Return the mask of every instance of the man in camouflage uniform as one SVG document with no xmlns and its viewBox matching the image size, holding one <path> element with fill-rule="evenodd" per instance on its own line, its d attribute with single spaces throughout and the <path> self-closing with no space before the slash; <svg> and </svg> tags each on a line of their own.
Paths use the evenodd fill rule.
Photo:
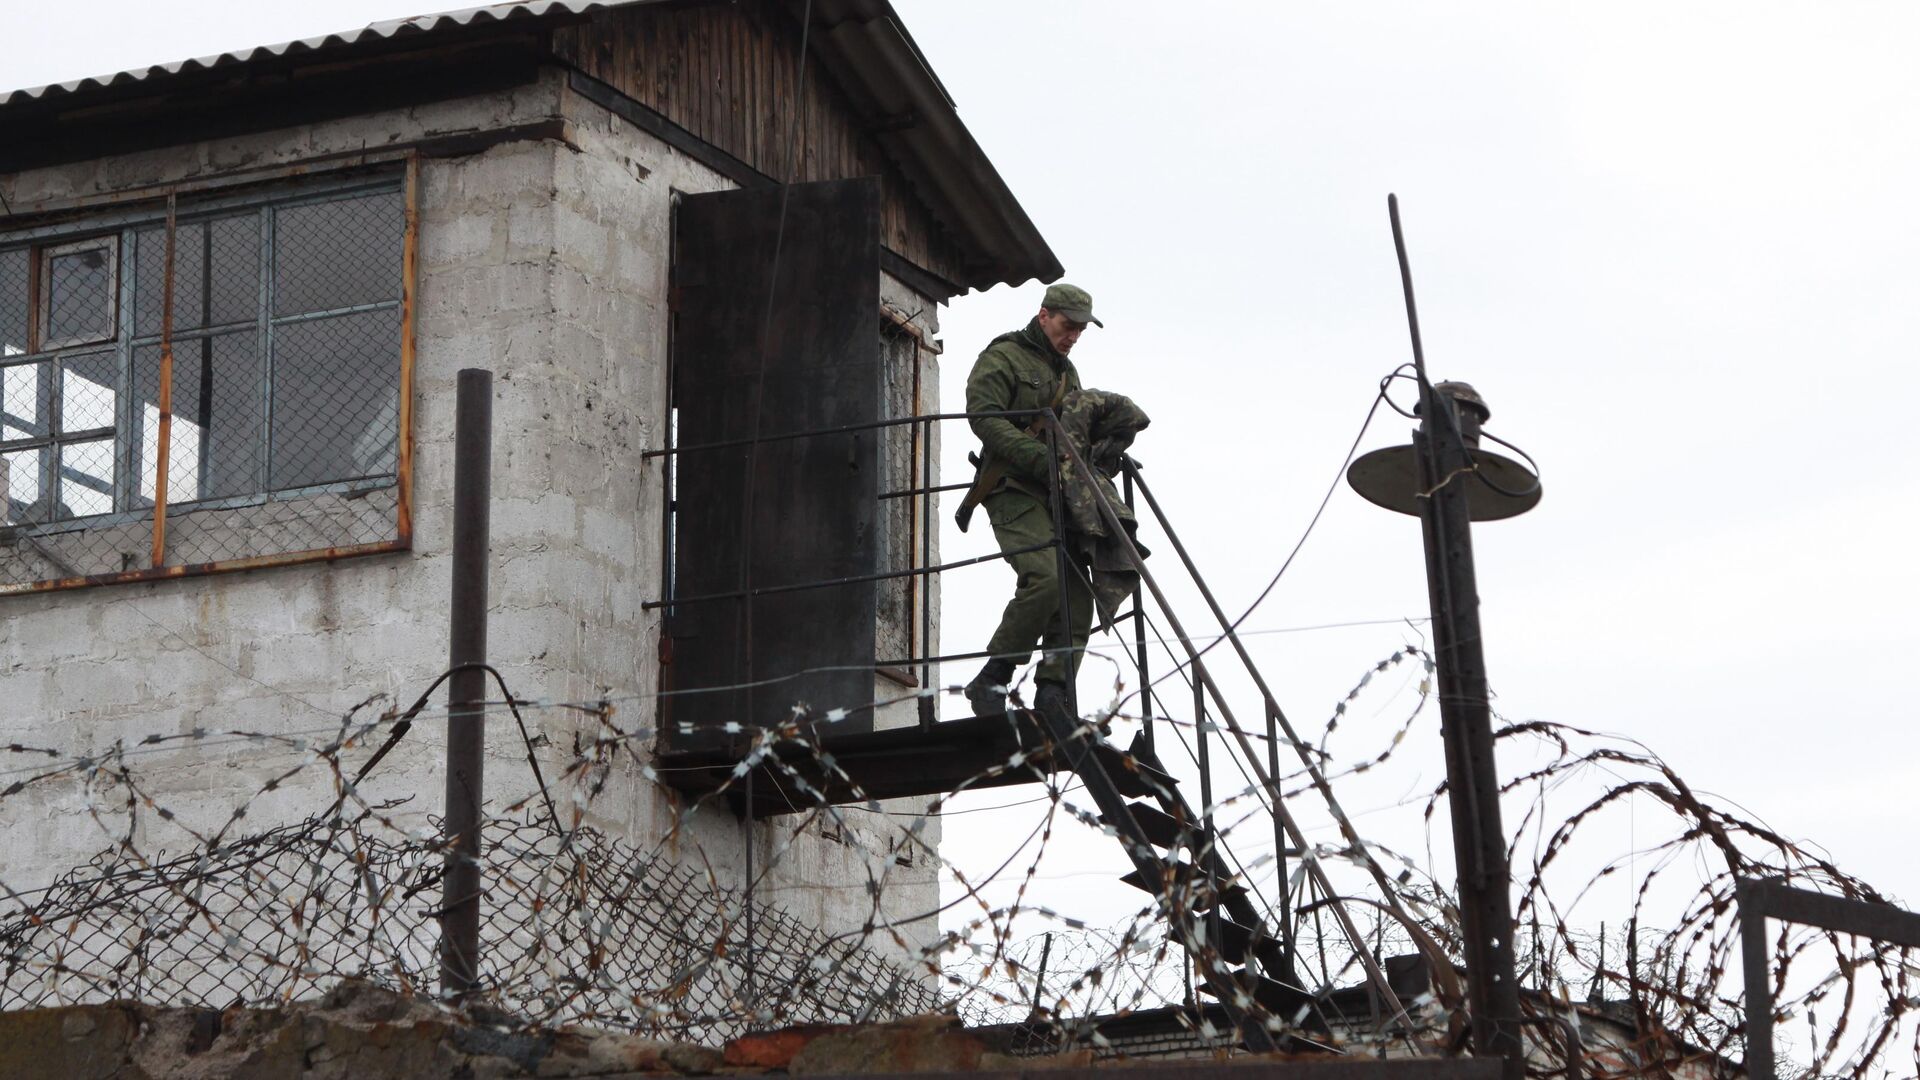
<svg viewBox="0 0 1920 1080">
<path fill-rule="evenodd" d="M 1093 599 L 1082 579 L 1068 568 L 1069 625 L 1061 626 L 1060 591 L 1063 586 L 1055 549 L 1043 548 L 1006 556 L 1018 574 L 1016 590 L 987 649 L 993 656 L 964 690 L 976 715 L 994 715 L 1005 711 L 1006 690 L 1018 665 L 1027 662 L 1038 640 L 1044 652 L 1036 673 L 1036 708 L 1066 708 L 1065 689 L 1077 670 L 1090 628 Z M 969 413 L 1043 411 L 1082 386 L 1069 354 L 1088 324 L 1103 325 L 1093 314 L 1090 294 L 1074 286 L 1058 283 L 1048 288 L 1039 311 L 1024 329 L 999 336 L 981 353 L 968 378 L 966 408 Z M 969 422 L 983 445 L 976 486 L 963 512 L 962 525 L 975 497 L 984 506 L 1002 551 L 1013 552 L 1051 541 L 1054 534 L 1048 494 L 1052 467 L 1044 434 L 1033 434 L 1025 420 L 982 416 Z"/>
</svg>

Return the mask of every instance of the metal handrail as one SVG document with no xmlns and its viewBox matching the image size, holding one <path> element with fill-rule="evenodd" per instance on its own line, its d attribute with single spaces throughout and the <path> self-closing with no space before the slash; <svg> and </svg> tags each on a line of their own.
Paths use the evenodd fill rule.
<svg viewBox="0 0 1920 1080">
<path fill-rule="evenodd" d="M 1147 569 L 1119 515 L 1099 485 L 1092 485 L 1095 504 L 1106 524 L 1188 655 L 1196 679 L 1201 682 L 1262 787 L 1267 790 L 1277 818 L 1325 895 L 1338 896 L 1294 817 L 1285 807 L 1277 780 L 1259 761 L 1250 738 L 1205 667 L 1200 656 L 1154 576 Z M 1331 909 L 1372 983 L 1389 1009 L 1389 1022 L 1411 1018 L 1368 949 L 1365 940 L 1343 904 L 1334 903 Z M 1189 560 L 1183 559 L 1196 584 L 1201 586 L 1246 667 L 1259 686 L 1271 711 L 1278 715 L 1279 709 L 1254 665 Z M 1093 475 L 1086 461 L 1072 443 L 1052 410 L 1046 412 L 1053 443 L 1085 475 Z M 1345 831 L 1352 832 L 1320 771 L 1309 759 L 1289 723 L 1278 717 Z M 1384 902 L 1397 907 L 1397 900 L 1378 867 L 1370 857 L 1365 860 L 1381 888 Z M 1136 471 L 1134 482 L 1145 493 Z"/>
<path fill-rule="evenodd" d="M 942 421 L 996 418 L 1031 419 L 1039 413 L 1031 410 L 982 410 L 893 417 L 879 420 L 683 446 L 671 445 L 642 453 L 645 460 L 666 459 L 669 477 L 673 471 L 671 462 L 684 454 L 750 447 L 765 443 L 852 434 L 912 425 L 921 428 L 917 434 L 919 482 L 905 488 L 879 492 L 878 500 L 913 499 L 919 504 L 921 529 L 918 556 L 922 566 L 689 596 L 675 596 L 672 568 L 672 521 L 677 500 L 669 496 L 662 520 L 663 550 L 667 551 L 663 565 L 661 597 L 642 602 L 642 610 L 673 610 L 682 606 L 753 598 L 840 586 L 904 579 L 920 580 L 951 570 L 1034 551 L 1063 548 L 1065 541 L 1057 523 L 1051 540 L 1025 548 L 932 565 L 935 495 L 971 487 L 971 483 L 935 485 L 931 448 L 933 424 Z M 918 669 L 920 685 L 931 685 L 934 666 L 944 660 L 966 658 L 931 655 L 932 604 L 921 602 L 917 643 L 909 649 L 917 655 L 875 667 L 905 666 Z M 934 701 L 924 697 L 919 705 L 921 727 L 934 724 Z"/>
<path fill-rule="evenodd" d="M 925 414 L 823 428 L 758 436 L 708 443 L 643 451 L 643 460 L 690 453 L 749 446 L 768 442 L 787 441 L 880 429 L 904 425 L 956 419 L 1030 419 L 1040 414 L 1032 410 L 1016 411 L 989 411 Z"/>
<path fill-rule="evenodd" d="M 1293 747 L 1312 783 L 1327 803 L 1345 840 L 1357 851 L 1364 855 L 1364 844 L 1345 813 L 1307 743 L 1302 741 L 1280 707 L 1237 632 L 1237 627 L 1226 615 L 1152 493 L 1130 460 L 1123 459 L 1123 465 L 1179 557 L 1189 576 L 1220 625 L 1223 637 L 1231 646 L 1263 697 L 1270 728 L 1276 725 Z M 1386 902 L 1402 917 L 1406 916 L 1383 870 L 1371 856 L 1365 856 L 1364 862 Z M 1277 752 L 1276 740 L 1270 739 L 1270 760 Z M 1277 775 L 1277 763 L 1270 768 Z"/>
<path fill-rule="evenodd" d="M 644 602 L 642 608 L 647 610 L 731 599 L 740 599 L 845 585 L 935 574 L 950 569 L 996 560 L 1006 556 L 1054 548 L 1059 541 L 1048 541 L 1021 548 L 932 566 L 848 576 L 771 586 Z"/>
</svg>

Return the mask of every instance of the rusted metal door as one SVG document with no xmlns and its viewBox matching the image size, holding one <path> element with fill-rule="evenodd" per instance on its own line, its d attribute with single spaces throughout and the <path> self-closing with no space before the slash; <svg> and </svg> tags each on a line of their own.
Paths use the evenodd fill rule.
<svg viewBox="0 0 1920 1080">
<path fill-rule="evenodd" d="M 675 226 L 673 392 L 678 417 L 670 655 L 669 744 L 679 749 L 713 745 L 707 732 L 731 723 L 762 725 L 786 721 L 797 703 L 817 711 L 861 706 L 874 698 L 876 583 L 843 579 L 878 573 L 879 430 L 799 435 L 874 421 L 882 416 L 879 343 L 874 328 L 878 304 L 880 184 L 873 178 L 691 195 L 681 199 Z M 867 730 L 872 713 L 861 709 L 834 730 Z"/>
</svg>

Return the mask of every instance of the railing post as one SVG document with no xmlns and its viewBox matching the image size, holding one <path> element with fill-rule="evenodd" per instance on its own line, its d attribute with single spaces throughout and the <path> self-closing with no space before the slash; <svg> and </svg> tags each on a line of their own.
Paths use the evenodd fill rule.
<svg viewBox="0 0 1920 1080">
<path fill-rule="evenodd" d="M 1060 455 L 1060 443 L 1063 436 L 1054 410 L 1050 408 L 1045 412 L 1050 421 L 1046 427 L 1051 467 L 1049 489 L 1049 513 L 1051 518 L 1059 589 L 1059 615 L 1066 642 L 1066 667 L 1065 692 L 1070 710 L 1076 723 L 1079 719 L 1077 692 L 1077 651 L 1074 646 L 1071 591 L 1073 578 L 1066 538 Z M 1042 662 L 1046 661 L 1044 633 L 1042 639 Z M 1035 692 L 1037 705 L 1038 685 L 1036 681 Z"/>
<path fill-rule="evenodd" d="M 1193 709 L 1200 788 L 1202 829 L 1200 846 L 1192 860 L 1195 868 L 1207 868 L 1207 887 L 1212 893 L 1206 917 L 1207 936 L 1206 943 L 1211 950 L 1219 950 L 1222 939 L 1222 895 L 1226 886 L 1225 875 L 1211 872 L 1218 862 L 1221 871 L 1227 870 L 1219 855 L 1215 815 L 1205 686 L 1201 677 L 1205 670 L 1197 658 L 1194 662 Z"/>
<path fill-rule="evenodd" d="M 1275 846 L 1276 889 L 1282 948 L 1281 969 L 1277 976 L 1289 982 L 1298 982 L 1294 965 L 1297 950 L 1294 923 L 1294 906 L 1289 883 L 1288 864 L 1289 843 L 1280 815 L 1276 812 L 1273 816 L 1273 834 Z M 1268 769 L 1270 777 L 1280 777 L 1279 748 L 1279 735 L 1274 713 L 1269 709 L 1266 718 L 1266 731 L 1268 742 Z"/>
<path fill-rule="evenodd" d="M 930 419 L 920 423 L 919 449 L 921 461 L 921 475 L 920 480 L 922 507 L 920 515 L 921 547 L 919 569 L 925 571 L 932 566 L 933 533 L 938 524 L 934 512 L 936 501 L 932 480 L 934 422 Z M 920 622 L 919 648 L 923 659 L 935 655 L 932 643 L 932 618 L 934 591 L 937 581 L 937 574 L 929 572 L 919 576 Z M 935 699 L 928 693 L 934 685 L 934 665 L 929 660 L 921 664 L 919 686 L 923 695 L 917 702 L 918 718 L 923 729 L 930 729 L 937 719 Z"/>
<path fill-rule="evenodd" d="M 1736 882 L 1736 899 L 1743 957 L 1746 1061 L 1745 1074 L 1748 1080 L 1775 1080 L 1776 1070 L 1773 1049 L 1772 1026 L 1773 999 L 1766 927 L 1768 913 L 1758 899 L 1753 884 L 1744 878 Z"/>
<path fill-rule="evenodd" d="M 1143 587 L 1136 581 L 1132 599 L 1134 606 L 1136 678 L 1141 702 L 1142 730 L 1145 746 L 1149 752 L 1153 752 L 1155 735 L 1152 714 L 1153 693 L 1148 676 L 1146 633 L 1143 595 Z M 1130 512 L 1136 511 L 1133 469 L 1129 467 L 1122 470 L 1124 502 Z"/>
<path fill-rule="evenodd" d="M 479 948 L 484 745 L 487 636 L 490 509 L 491 372 L 465 368 L 458 373 L 455 440 L 452 583 L 450 603 L 448 721 L 444 828 L 449 841 L 443 883 L 441 971 L 442 992 L 451 998 L 471 994 L 479 985 Z"/>
</svg>

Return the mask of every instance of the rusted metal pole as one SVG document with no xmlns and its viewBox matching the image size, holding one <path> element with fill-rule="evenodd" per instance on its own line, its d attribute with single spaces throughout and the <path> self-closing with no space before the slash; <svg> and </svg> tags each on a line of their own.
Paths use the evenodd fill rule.
<svg viewBox="0 0 1920 1080">
<path fill-rule="evenodd" d="M 177 208 L 175 192 L 169 191 L 167 198 L 162 296 L 162 324 L 156 404 L 158 416 L 156 428 L 154 515 L 151 539 L 151 565 L 158 569 L 166 565 L 166 536 L 169 493 L 172 413 L 174 293 L 176 258 Z"/>
<path fill-rule="evenodd" d="M 486 671 L 488 599 L 492 395 L 490 371 L 465 368 L 458 373 L 455 439 L 453 558 L 449 638 L 449 704 L 445 799 L 445 831 L 450 842 L 443 883 L 441 973 L 442 992 L 451 998 L 468 995 L 479 986 L 479 950 L 484 732 Z"/>
<path fill-rule="evenodd" d="M 401 327 L 397 401 L 397 475 L 396 540 L 403 548 L 411 548 L 414 531 L 414 410 L 413 385 L 416 362 L 416 340 L 418 285 L 420 159 L 417 151 L 409 153 L 405 170 L 404 202 L 405 229 L 402 252 Z"/>
</svg>

